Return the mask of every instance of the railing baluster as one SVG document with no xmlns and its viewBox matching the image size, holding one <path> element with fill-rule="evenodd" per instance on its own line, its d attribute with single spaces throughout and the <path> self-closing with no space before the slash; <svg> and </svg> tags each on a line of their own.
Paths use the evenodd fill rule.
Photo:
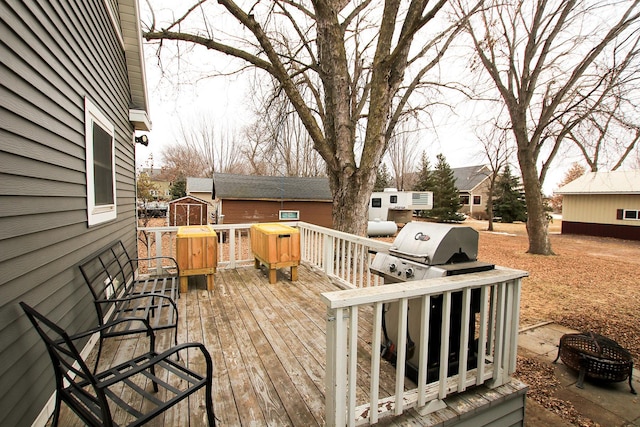
<svg viewBox="0 0 640 427">
<path fill-rule="evenodd" d="M 476 385 L 480 385 L 484 382 L 485 364 L 487 349 L 487 336 L 490 325 L 488 323 L 489 302 L 488 297 L 488 290 L 491 288 L 487 286 L 482 286 L 480 293 L 480 312 L 478 346 L 477 374 Z"/>
<path fill-rule="evenodd" d="M 375 302 L 373 308 L 373 321 L 372 340 L 371 363 L 371 377 L 370 381 L 371 385 L 370 390 L 370 423 L 373 424 L 378 422 L 378 410 L 379 388 L 379 379 L 381 352 L 380 354 L 381 344 L 382 316 L 383 302 Z"/>
<path fill-rule="evenodd" d="M 431 296 L 425 294 L 421 299 L 421 310 L 420 315 L 421 323 L 420 337 L 419 341 L 421 350 L 419 356 L 418 385 L 418 406 L 424 406 L 426 403 L 426 397 L 425 395 L 427 378 L 428 364 L 428 341 L 430 317 Z"/>
<path fill-rule="evenodd" d="M 407 334 L 407 327 L 408 301 L 406 297 L 399 300 L 398 317 L 398 331 L 396 353 L 396 374 L 395 397 L 395 414 L 398 415 L 402 414 L 403 410 L 404 381 L 406 356 Z"/>
<path fill-rule="evenodd" d="M 508 283 L 512 291 L 512 301 L 510 314 L 512 317 L 511 321 L 512 325 L 511 335 L 512 333 L 512 343 L 510 347 L 510 357 L 508 374 L 510 375 L 514 373 L 516 369 L 517 357 L 517 351 L 513 351 L 513 349 L 517 349 L 518 344 L 517 343 L 518 335 L 520 308 L 521 288 L 514 279 Z"/>
<path fill-rule="evenodd" d="M 349 348 L 348 386 L 348 426 L 355 426 L 355 408 L 357 403 L 356 399 L 357 377 L 357 369 L 358 327 L 358 307 L 353 305 L 350 309 L 349 328 L 349 338 L 348 342 Z"/>
<path fill-rule="evenodd" d="M 502 385 L 504 382 L 504 356 L 503 352 L 505 328 L 506 304 L 506 284 L 503 282 L 497 284 L 496 309 L 494 349 L 494 364 L 493 379 L 491 383 L 492 388 Z"/>
<path fill-rule="evenodd" d="M 439 384 L 438 398 L 442 400 L 446 397 L 448 392 L 447 387 L 447 379 L 449 353 L 450 323 L 447 319 L 450 319 L 451 307 L 451 291 L 443 293 L 442 309 L 441 336 L 440 349 Z"/>
<path fill-rule="evenodd" d="M 463 392 L 466 388 L 466 384 L 467 364 L 469 348 L 469 327 L 470 307 L 472 298 L 471 297 L 471 288 L 465 288 L 462 292 L 462 302 L 461 325 L 459 350 L 458 371 L 458 392 Z"/>
</svg>

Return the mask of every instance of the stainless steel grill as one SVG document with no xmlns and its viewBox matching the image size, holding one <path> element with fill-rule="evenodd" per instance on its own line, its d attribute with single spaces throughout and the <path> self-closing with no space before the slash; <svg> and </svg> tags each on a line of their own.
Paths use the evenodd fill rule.
<svg viewBox="0 0 640 427">
<path fill-rule="evenodd" d="M 384 278 L 385 284 L 464 274 L 494 269 L 494 265 L 477 260 L 478 248 L 478 232 L 472 228 L 454 225 L 423 222 L 410 222 L 400 231 L 388 253 L 377 253 L 369 269 Z M 427 382 L 437 381 L 440 362 L 441 335 L 443 318 L 442 295 L 431 297 L 429 336 L 427 345 L 428 361 Z M 420 306 L 418 301 L 410 300 L 407 323 L 407 352 L 406 375 L 413 380 L 417 380 L 417 366 L 422 345 L 418 342 L 414 342 L 411 337 L 418 337 L 421 329 L 420 320 Z M 462 314 L 462 292 L 454 292 L 451 296 L 450 330 L 449 341 L 448 376 L 457 374 L 458 368 Z M 394 363 L 398 326 L 398 303 L 389 303 L 384 306 L 383 329 L 385 344 L 382 350 L 384 358 Z M 480 296 L 479 289 L 472 289 L 470 303 L 468 357 L 469 368 L 477 361 L 478 342 L 475 338 L 475 319 L 480 310 Z"/>
<path fill-rule="evenodd" d="M 410 222 L 403 227 L 394 241 L 388 253 L 377 253 L 370 267 L 371 271 L 383 277 L 386 283 L 394 283 L 412 280 L 418 280 L 488 270 L 493 269 L 495 265 L 477 261 L 478 245 L 478 232 L 472 228 L 452 225 L 423 222 Z"/>
</svg>

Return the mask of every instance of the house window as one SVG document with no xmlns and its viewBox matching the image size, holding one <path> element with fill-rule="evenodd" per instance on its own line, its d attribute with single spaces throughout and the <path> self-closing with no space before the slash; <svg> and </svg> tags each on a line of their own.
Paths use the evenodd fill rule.
<svg viewBox="0 0 640 427">
<path fill-rule="evenodd" d="M 469 195 L 461 195 L 460 198 L 460 203 L 463 205 L 469 205 L 470 198 Z"/>
<path fill-rule="evenodd" d="M 390 203 L 392 204 L 396 204 L 397 202 L 397 195 L 391 195 L 390 198 Z"/>
<path fill-rule="evenodd" d="M 287 210 L 280 210 L 279 213 L 279 220 L 299 220 L 300 218 L 299 211 Z"/>
<path fill-rule="evenodd" d="M 85 132 L 86 154 L 87 196 L 88 225 L 93 225 L 115 219 L 117 215 L 116 208 L 114 137 L 114 126 L 95 105 L 85 98 Z"/>
<path fill-rule="evenodd" d="M 374 208 L 378 208 L 382 207 L 382 205 L 381 198 L 372 198 L 371 201 L 371 207 Z"/>
<path fill-rule="evenodd" d="M 628 220 L 636 220 L 640 219 L 640 211 L 636 210 L 624 210 L 624 214 L 623 219 Z"/>
<path fill-rule="evenodd" d="M 476 205 L 481 205 L 481 196 L 477 195 L 475 196 L 473 196 L 473 204 Z"/>
</svg>

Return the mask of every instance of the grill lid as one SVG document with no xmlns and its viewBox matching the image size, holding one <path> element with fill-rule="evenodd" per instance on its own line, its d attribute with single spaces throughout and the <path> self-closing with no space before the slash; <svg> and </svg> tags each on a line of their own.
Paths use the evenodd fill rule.
<svg viewBox="0 0 640 427">
<path fill-rule="evenodd" d="M 476 261 L 478 249 L 478 232 L 471 227 L 415 221 L 406 224 L 398 234 L 388 252 L 400 257 L 420 263 L 430 265 L 437 265 L 471 261 Z"/>
</svg>

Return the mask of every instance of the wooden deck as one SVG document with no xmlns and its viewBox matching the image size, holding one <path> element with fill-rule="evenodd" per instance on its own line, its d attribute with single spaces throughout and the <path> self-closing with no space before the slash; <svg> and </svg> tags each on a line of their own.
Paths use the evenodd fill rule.
<svg viewBox="0 0 640 427">
<path fill-rule="evenodd" d="M 250 266 L 231 270 L 220 269 L 216 274 L 214 291 L 207 292 L 205 278 L 191 278 L 188 292 L 179 298 L 179 342 L 203 342 L 211 354 L 214 363 L 213 386 L 215 415 L 221 426 L 239 426 L 286 425 L 301 426 L 324 425 L 325 397 L 324 391 L 326 310 L 320 299 L 320 293 L 337 289 L 322 273 L 300 265 L 298 282 L 289 282 L 287 269 L 278 270 L 278 282 L 270 285 L 265 273 Z M 152 421 L 149 425 L 168 426 L 205 426 L 204 403 L 200 392 Z M 142 338 L 108 339 L 100 365 L 113 364 L 147 350 L 148 339 Z M 422 418 L 413 410 L 400 418 L 386 419 L 385 424 L 395 424 L 401 421 L 426 425 L 433 425 L 462 416 L 474 404 L 472 396 L 462 399 L 455 397 L 460 410 L 449 408 Z M 395 377 L 393 366 L 382 363 L 380 397 L 393 395 Z M 369 375 L 359 371 L 357 401 L 364 403 L 368 397 Z M 63 404 L 60 426 L 81 426 L 80 420 Z M 506 396 L 524 388 L 517 385 L 504 386 L 489 393 L 496 399 L 504 400 Z M 157 344 L 159 351 L 170 347 L 173 342 L 170 332 L 158 333 Z M 371 323 L 366 314 L 359 322 L 359 337 L 371 337 Z M 193 367 L 203 367 L 203 360 L 191 354 L 182 354 L 182 361 Z M 360 338 L 358 356 L 367 359 L 371 350 L 370 341 Z M 492 404 L 485 395 L 482 403 Z M 363 360 L 362 366 L 369 366 L 369 360 Z M 127 423 L 125 418 L 115 420 Z"/>
</svg>

